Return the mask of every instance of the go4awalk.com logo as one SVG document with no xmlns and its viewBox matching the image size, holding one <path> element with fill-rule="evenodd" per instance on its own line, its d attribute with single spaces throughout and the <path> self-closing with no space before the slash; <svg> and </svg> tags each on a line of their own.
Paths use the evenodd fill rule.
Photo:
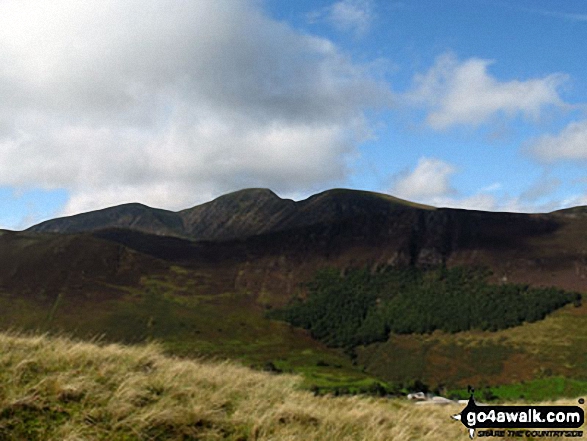
<svg viewBox="0 0 587 441">
<path fill-rule="evenodd" d="M 470 439 L 474 438 L 477 429 L 497 429 L 495 430 L 484 430 L 479 432 L 479 436 L 538 437 L 583 437 L 583 430 L 571 430 L 580 428 L 585 423 L 584 410 L 578 406 L 502 406 L 476 405 L 472 393 L 467 405 L 459 414 L 451 417 L 460 421 L 469 431 Z M 513 430 L 517 428 L 526 428 L 523 430 Z M 550 429 L 548 430 L 535 430 L 537 429 Z M 583 404 L 584 400 L 578 401 Z"/>
</svg>

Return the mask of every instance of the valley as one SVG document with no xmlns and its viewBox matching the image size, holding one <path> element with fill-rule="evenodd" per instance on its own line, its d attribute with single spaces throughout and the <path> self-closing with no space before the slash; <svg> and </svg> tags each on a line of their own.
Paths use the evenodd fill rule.
<svg viewBox="0 0 587 441">
<path fill-rule="evenodd" d="M 178 214 L 166 213 L 143 206 L 137 213 L 117 216 L 117 209 L 89 213 L 43 223 L 24 232 L 4 231 L 0 237 L 0 328 L 33 330 L 128 343 L 159 341 L 167 353 L 184 357 L 230 358 L 255 368 L 304 374 L 306 387 L 324 391 L 361 392 L 382 384 L 390 392 L 399 393 L 417 380 L 435 389 L 458 390 L 469 384 L 494 388 L 523 382 L 572 380 L 587 383 L 587 354 L 583 348 L 587 331 L 587 308 L 577 299 L 540 319 L 500 329 L 440 329 L 423 322 L 424 333 L 395 333 L 348 348 L 319 341 L 310 332 L 270 317 L 297 298 L 305 302 L 309 294 L 307 286 L 321 270 L 332 270 L 344 276 L 358 270 L 374 275 L 390 268 L 412 268 L 425 273 L 441 268 L 487 268 L 489 285 L 521 285 L 540 290 L 548 287 L 586 294 L 587 239 L 583 234 L 587 219 L 579 209 L 540 215 L 477 212 L 420 206 L 383 195 L 349 190 L 332 190 L 299 202 L 281 200 L 271 192 L 254 189 L 234 193 Z M 196 234 L 195 225 L 218 225 L 216 229 L 205 228 Z M 199 214 L 186 224 L 186 212 Z"/>
</svg>

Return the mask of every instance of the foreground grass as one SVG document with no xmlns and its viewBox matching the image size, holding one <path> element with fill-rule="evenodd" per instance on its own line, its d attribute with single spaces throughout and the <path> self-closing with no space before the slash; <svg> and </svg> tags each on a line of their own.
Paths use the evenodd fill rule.
<svg viewBox="0 0 587 441">
<path fill-rule="evenodd" d="M 192 358 L 218 358 L 235 360 L 244 365 L 261 369 L 270 363 L 284 372 L 300 374 L 305 377 L 307 388 L 316 387 L 326 391 L 341 388 L 349 390 L 367 389 L 380 381 L 354 365 L 342 351 L 330 348 L 314 339 L 305 331 L 281 322 L 268 320 L 265 316 L 265 309 L 257 304 L 256 294 L 242 291 L 210 295 L 205 287 L 210 276 L 204 272 L 172 267 L 168 273 L 142 277 L 140 287 L 109 286 L 119 294 L 113 298 L 98 300 L 101 296 L 89 291 L 82 293 L 63 293 L 50 302 L 0 291 L 0 330 L 16 329 L 32 332 L 72 335 L 83 340 L 90 340 L 95 336 L 112 343 L 134 344 L 155 340 L 160 342 L 165 352 L 171 355 Z M 203 282 L 203 288 L 197 284 Z"/>
<path fill-rule="evenodd" d="M 451 420 L 450 415 L 462 409 L 456 406 L 438 407 L 416 406 L 406 401 L 360 397 L 315 396 L 299 389 L 301 377 L 258 372 L 227 362 L 217 363 L 178 359 L 165 356 L 159 347 L 153 344 L 129 347 L 111 344 L 105 345 L 44 336 L 26 336 L 0 333 L 0 440 L 217 440 L 424 440 L 467 439 L 463 426 Z"/>
</svg>

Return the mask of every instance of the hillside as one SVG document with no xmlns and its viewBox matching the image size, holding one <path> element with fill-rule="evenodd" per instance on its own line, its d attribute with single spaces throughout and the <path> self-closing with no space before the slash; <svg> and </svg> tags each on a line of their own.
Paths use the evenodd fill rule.
<svg viewBox="0 0 587 441">
<path fill-rule="evenodd" d="M 466 432 L 462 425 L 452 420 L 449 415 L 459 412 L 463 406 L 418 406 L 401 399 L 318 396 L 299 390 L 301 378 L 288 375 L 274 375 L 256 372 L 234 364 L 177 359 L 164 356 L 158 347 L 153 345 L 131 347 L 77 342 L 62 338 L 0 334 L 0 440 L 64 440 L 85 439 L 119 441 L 154 439 L 161 440 L 250 440 L 382 440 L 398 439 L 440 440 L 465 438 Z M 556 404 L 577 404 L 571 400 Z"/>
<path fill-rule="evenodd" d="M 139 203 L 131 203 L 89 212 L 50 220 L 28 228 L 29 232 L 50 233 L 74 233 L 97 230 L 104 228 L 124 228 L 164 235 L 177 235 L 181 234 L 183 226 L 181 219 L 176 213 L 167 210 L 155 209 Z"/>
<path fill-rule="evenodd" d="M 308 298 L 308 286 L 320 270 L 328 269 L 344 277 L 358 268 L 375 275 L 389 268 L 429 271 L 439 268 L 482 267 L 489 271 L 487 283 L 504 287 L 487 292 L 521 293 L 547 287 L 587 293 L 587 217 L 580 215 L 581 209 L 545 214 L 492 213 L 421 206 L 380 194 L 349 190 L 330 190 L 298 202 L 283 200 L 268 190 L 252 189 L 225 195 L 209 203 L 180 212 L 152 213 L 148 207 L 134 207 L 142 220 L 114 216 L 119 207 L 81 215 L 42 224 L 44 228 L 67 220 L 90 231 L 66 232 L 4 232 L 0 237 L 0 326 L 70 332 L 80 337 L 102 335 L 110 341 L 137 342 L 158 338 L 169 353 L 188 356 L 207 355 L 237 359 L 259 368 L 271 362 L 279 369 L 303 373 L 309 386 L 358 390 L 375 377 L 394 386 L 420 380 L 434 386 L 461 387 L 471 383 L 493 385 L 561 376 L 587 381 L 583 336 L 573 331 L 587 327 L 587 308 L 579 303 L 528 315 L 502 305 L 493 312 L 504 310 L 517 317 L 507 322 L 524 325 L 485 334 L 462 326 L 446 327 L 454 333 L 396 335 L 385 332 L 402 329 L 381 321 L 383 331 L 349 353 L 348 348 L 333 348 L 312 338 L 313 324 L 308 331 L 269 318 L 267 313 L 285 307 L 294 298 Z M 181 233 L 171 234 L 124 225 L 163 225 L 174 230 L 177 216 L 183 216 Z M 550 333 L 558 338 L 542 346 L 533 343 L 533 337 Z M 426 323 L 410 325 L 409 329 L 445 329 L 426 318 Z M 378 301 L 388 304 L 392 297 L 370 296 L 372 316 Z M 473 328 L 499 329 L 498 316 L 495 327 L 481 319 Z M 519 332 L 534 328 L 520 343 Z M 208 236 L 208 240 L 195 240 L 188 235 Z M 406 293 L 396 299 L 410 303 Z M 381 317 L 397 317 L 397 311 Z M 433 299 L 440 304 L 446 303 L 444 298 Z M 186 225 L 199 226 L 187 232 Z M 435 292 L 433 282 L 427 296 Z M 512 291 L 508 284 L 520 285 Z"/>
<path fill-rule="evenodd" d="M 5 232 L 0 238 L 0 329 L 22 329 L 69 333 L 81 338 L 101 337 L 108 341 L 135 343 L 156 339 L 161 341 L 167 352 L 187 356 L 203 355 L 235 359 L 259 368 L 273 362 L 280 368 L 304 373 L 311 381 L 310 385 L 319 385 L 328 389 L 337 386 L 338 379 L 343 378 L 345 386 L 358 387 L 368 386 L 372 379 L 353 366 L 345 356 L 312 339 L 306 332 L 265 318 L 265 306 L 257 294 L 235 285 L 235 264 L 220 255 L 215 261 L 207 258 L 214 249 L 175 238 L 148 236 L 156 241 L 148 241 L 140 232 L 135 244 L 144 246 L 161 258 L 85 233 L 63 235 L 25 232 Z M 181 266 L 163 258 L 173 256 L 178 241 L 180 246 L 193 246 L 194 259 L 189 266 Z"/>
</svg>

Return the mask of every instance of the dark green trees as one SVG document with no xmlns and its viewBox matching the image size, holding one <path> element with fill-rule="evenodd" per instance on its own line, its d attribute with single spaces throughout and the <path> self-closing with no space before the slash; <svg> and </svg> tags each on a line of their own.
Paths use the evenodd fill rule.
<svg viewBox="0 0 587 441">
<path fill-rule="evenodd" d="M 448 332 L 457 332 L 471 329 L 496 330 L 520 325 L 524 321 L 531 322 L 543 319 L 547 314 L 568 303 L 580 301 L 581 295 L 554 288 L 531 288 L 527 285 L 506 284 L 494 285 L 486 283 L 489 271 L 479 268 L 459 267 L 450 269 L 442 268 L 425 271 L 410 267 L 402 269 L 390 268 L 373 275 L 366 270 L 351 270 L 345 276 L 336 270 L 320 271 L 308 286 L 308 296 L 305 301 L 297 300 L 283 310 L 274 312 L 272 316 L 310 330 L 313 336 L 332 346 L 351 348 L 363 344 L 386 340 L 390 332 L 397 333 L 427 333 L 438 329 Z"/>
</svg>

